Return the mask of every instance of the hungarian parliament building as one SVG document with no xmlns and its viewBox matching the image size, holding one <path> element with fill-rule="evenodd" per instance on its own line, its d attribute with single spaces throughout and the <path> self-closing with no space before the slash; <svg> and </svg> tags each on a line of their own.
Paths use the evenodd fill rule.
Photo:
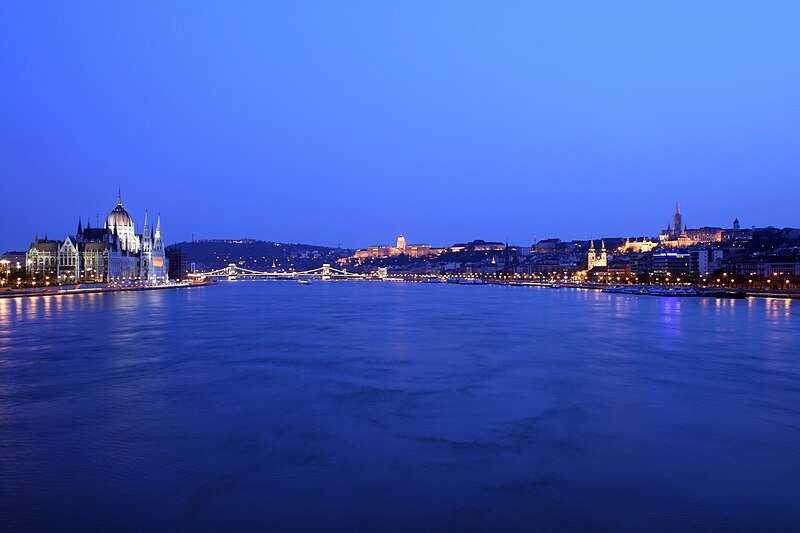
<svg viewBox="0 0 800 533">
<path fill-rule="evenodd" d="M 31 275 L 59 283 L 104 282 L 115 284 L 139 283 L 146 284 L 160 284 L 168 281 L 168 264 L 161 229 L 160 214 L 154 228 L 150 226 L 146 212 L 141 233 L 137 235 L 132 217 L 123 206 L 120 193 L 116 206 L 108 215 L 102 228 L 92 228 L 88 220 L 85 228 L 79 219 L 76 233 L 60 240 L 39 239 L 38 234 L 26 253 L 26 268 Z"/>
</svg>

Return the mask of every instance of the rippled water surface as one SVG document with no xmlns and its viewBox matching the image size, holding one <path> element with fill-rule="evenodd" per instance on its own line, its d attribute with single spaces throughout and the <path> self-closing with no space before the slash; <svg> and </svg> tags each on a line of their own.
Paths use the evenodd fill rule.
<svg viewBox="0 0 800 533">
<path fill-rule="evenodd" d="M 226 282 L 207 288 L 8 300 L 0 302 L 0 530 L 304 529 L 363 530 L 737 529 L 800 530 L 800 302 L 769 300 L 670 299 L 543 288 L 352 282 L 297 284 L 289 282 Z"/>
</svg>

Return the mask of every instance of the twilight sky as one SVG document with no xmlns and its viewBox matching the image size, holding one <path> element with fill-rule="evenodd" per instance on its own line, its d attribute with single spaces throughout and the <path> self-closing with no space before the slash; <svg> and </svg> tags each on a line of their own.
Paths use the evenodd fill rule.
<svg viewBox="0 0 800 533">
<path fill-rule="evenodd" d="M 145 208 L 162 215 L 166 240 L 245 237 L 352 247 L 391 242 L 402 231 L 410 241 L 441 245 L 480 237 L 530 245 L 534 238 L 580 238 L 654 234 L 666 224 L 679 200 L 688 226 L 728 225 L 735 216 L 745 225 L 800 226 L 800 1 L 575 2 L 567 1 L 270 2 L 1 2 L 0 13 L 0 250 L 25 249 L 36 231 L 60 238 L 73 232 L 79 215 L 103 218 L 114 206 L 119 185 L 125 205 L 140 225 Z"/>
</svg>

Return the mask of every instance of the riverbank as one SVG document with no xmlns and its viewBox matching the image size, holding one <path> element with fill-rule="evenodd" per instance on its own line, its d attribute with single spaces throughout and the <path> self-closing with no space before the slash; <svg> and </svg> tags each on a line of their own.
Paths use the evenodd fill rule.
<svg viewBox="0 0 800 533">
<path fill-rule="evenodd" d="M 487 284 L 510 286 L 535 286 L 553 288 L 573 288 L 589 290 L 605 291 L 611 293 L 663 296 L 681 296 L 731 298 L 745 298 L 749 297 L 768 298 L 800 299 L 800 292 L 793 290 L 782 291 L 757 289 L 685 286 L 659 285 L 621 285 L 584 282 L 528 281 L 521 281 L 499 280 L 490 278 L 481 280 Z M 662 294 L 657 292 L 647 293 L 646 289 L 662 289 L 666 292 Z M 469 278 L 468 281 L 474 282 L 475 278 Z M 642 289 L 637 293 L 636 288 Z"/>
<path fill-rule="evenodd" d="M 746 297 L 800 299 L 800 293 L 793 291 L 774 291 L 754 289 L 733 289 L 713 287 L 676 286 L 658 285 L 652 286 L 601 284 L 595 283 L 576 283 L 569 282 L 558 284 L 559 287 L 570 288 L 577 288 L 612 292 L 607 289 L 628 288 L 634 288 L 639 287 L 643 289 L 650 288 L 662 288 L 666 290 L 683 288 L 692 289 L 697 292 L 690 294 L 669 294 L 669 296 L 719 297 L 720 298 L 739 298 Z"/>
<path fill-rule="evenodd" d="M 82 294 L 136 291 L 174 289 L 182 288 L 201 287 L 215 284 L 217 282 L 211 281 L 204 281 L 202 282 L 190 282 L 143 286 L 110 286 L 103 284 L 80 285 L 69 287 L 52 287 L 13 289 L 0 292 L 0 298 L 17 298 L 41 296 L 56 296 Z"/>
</svg>

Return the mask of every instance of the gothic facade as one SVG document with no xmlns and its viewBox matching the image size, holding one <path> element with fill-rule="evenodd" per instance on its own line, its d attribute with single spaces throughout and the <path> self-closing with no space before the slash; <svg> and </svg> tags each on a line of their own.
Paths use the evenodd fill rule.
<svg viewBox="0 0 800 533">
<path fill-rule="evenodd" d="M 36 238 L 26 253 L 26 265 L 29 273 L 52 282 L 66 284 L 89 282 L 104 282 L 118 284 L 138 283 L 147 284 L 159 284 L 168 282 L 168 268 L 159 215 L 154 229 L 150 226 L 146 212 L 142 233 L 136 233 L 133 219 L 123 206 L 120 194 L 116 207 L 109 214 L 102 228 L 92 228 L 88 220 L 85 228 L 79 219 L 76 234 L 67 236 L 63 241 Z"/>
</svg>

